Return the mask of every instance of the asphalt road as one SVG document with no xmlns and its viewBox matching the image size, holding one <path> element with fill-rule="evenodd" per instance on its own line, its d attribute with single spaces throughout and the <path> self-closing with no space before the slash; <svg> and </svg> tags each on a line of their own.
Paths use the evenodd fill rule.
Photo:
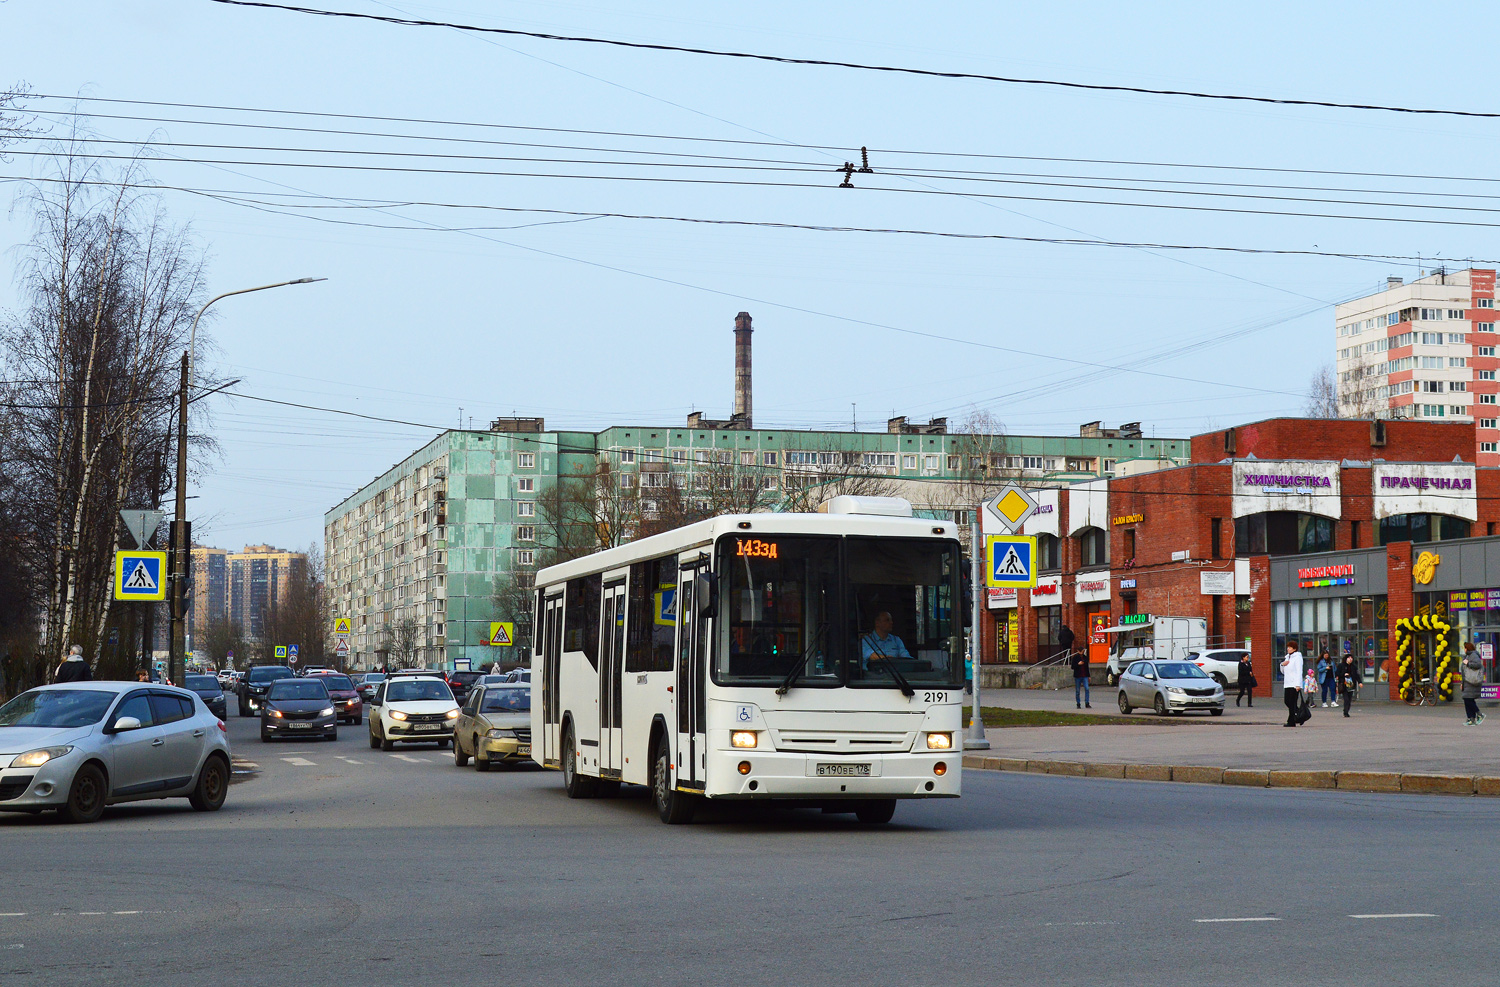
<svg viewBox="0 0 1500 987">
<path fill-rule="evenodd" d="M 0 814 L 0 983 L 122 985 L 347 983 L 364 985 L 537 984 L 945 984 L 1489 984 L 1496 980 L 1488 950 L 1497 911 L 1487 843 L 1500 821 L 1500 800 L 1239 789 L 968 771 L 964 799 L 902 804 L 891 826 L 863 828 L 849 816 L 715 806 L 689 828 L 659 824 L 643 793 L 597 802 L 567 801 L 555 772 L 459 770 L 435 747 L 370 751 L 364 727 L 342 727 L 338 742 L 259 743 L 252 720 L 230 721 L 236 752 L 261 764 L 260 774 L 234 787 L 222 812 L 197 814 L 182 801 L 112 808 L 95 826 L 69 827 L 51 818 Z"/>
</svg>

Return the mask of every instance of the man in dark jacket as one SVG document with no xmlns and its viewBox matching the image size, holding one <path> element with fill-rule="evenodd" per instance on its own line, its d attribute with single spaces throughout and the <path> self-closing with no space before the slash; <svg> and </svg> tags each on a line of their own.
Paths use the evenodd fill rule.
<svg viewBox="0 0 1500 987">
<path fill-rule="evenodd" d="M 59 683 L 81 681 L 88 681 L 92 679 L 91 671 L 88 662 L 84 659 L 81 646 L 73 645 L 67 658 L 62 662 L 57 670 L 54 680 Z"/>
<path fill-rule="evenodd" d="M 1075 687 L 1075 705 L 1079 708 L 1091 708 L 1089 688 L 1089 670 L 1090 666 L 1089 657 L 1086 651 L 1072 653 L 1069 659 L 1069 664 L 1073 672 Z"/>
<path fill-rule="evenodd" d="M 1236 698 L 1236 706 L 1238 707 L 1242 698 L 1247 699 L 1247 705 L 1253 708 L 1253 687 L 1255 682 L 1250 653 L 1246 651 L 1239 660 L 1237 668 L 1238 676 L 1238 692 Z"/>
<path fill-rule="evenodd" d="M 1067 625 L 1061 625 L 1058 634 L 1058 643 L 1062 653 L 1065 654 L 1071 650 L 1075 640 L 1074 632 Z"/>
</svg>

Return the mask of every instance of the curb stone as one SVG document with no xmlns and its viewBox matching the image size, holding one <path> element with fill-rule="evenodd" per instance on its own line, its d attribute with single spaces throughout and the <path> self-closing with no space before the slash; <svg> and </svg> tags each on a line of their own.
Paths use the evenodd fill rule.
<svg viewBox="0 0 1500 987">
<path fill-rule="evenodd" d="M 1486 776 L 1356 771 L 1223 768 L 1211 766 L 1138 764 L 1033 760 L 965 755 L 962 760 L 963 768 L 1083 777 L 1204 784 L 1382 793 L 1408 793 L 1500 797 L 1500 776 Z M 245 762 L 242 766 L 259 767 Z"/>
</svg>

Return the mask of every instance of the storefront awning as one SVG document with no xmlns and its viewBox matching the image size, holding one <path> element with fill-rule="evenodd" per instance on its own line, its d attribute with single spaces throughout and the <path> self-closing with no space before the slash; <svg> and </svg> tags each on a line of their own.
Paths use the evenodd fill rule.
<svg viewBox="0 0 1500 987">
<path fill-rule="evenodd" d="M 1118 625 L 1110 627 L 1095 629 L 1091 632 L 1098 633 L 1114 633 L 1133 630 L 1143 630 L 1148 629 L 1152 626 L 1148 624 L 1133 624 L 1129 625 Z"/>
</svg>

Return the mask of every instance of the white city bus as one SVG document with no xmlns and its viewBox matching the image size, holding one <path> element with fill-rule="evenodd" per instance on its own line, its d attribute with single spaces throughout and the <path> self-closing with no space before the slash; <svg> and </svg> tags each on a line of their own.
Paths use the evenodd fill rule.
<svg viewBox="0 0 1500 987">
<path fill-rule="evenodd" d="M 960 543 L 951 522 L 913 519 L 909 503 L 892 498 L 836 497 L 823 513 L 730 515 L 707 520 L 542 570 L 537 577 L 532 719 L 533 760 L 562 770 L 569 797 L 585 798 L 615 790 L 623 782 L 650 786 L 663 822 L 688 822 L 703 798 L 787 800 L 855 813 L 863 822 L 888 822 L 899 798 L 958 797 L 961 790 L 963 623 Z"/>
</svg>

